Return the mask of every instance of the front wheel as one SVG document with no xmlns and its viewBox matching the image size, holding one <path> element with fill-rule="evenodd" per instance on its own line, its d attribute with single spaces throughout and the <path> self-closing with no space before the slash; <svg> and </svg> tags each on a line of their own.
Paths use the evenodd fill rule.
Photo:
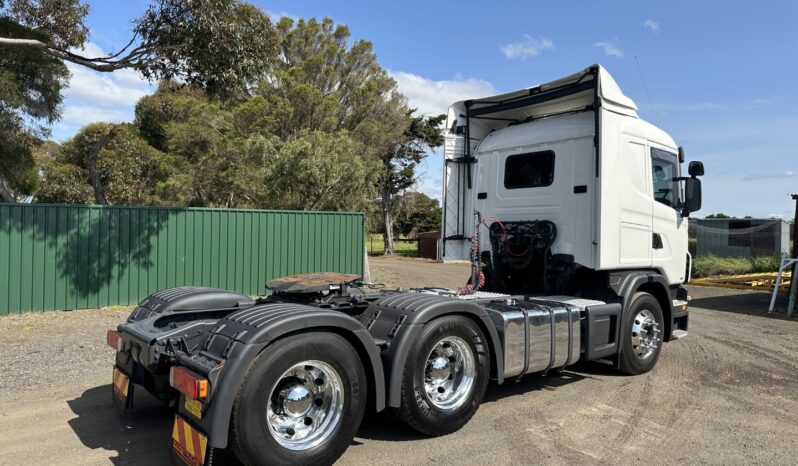
<svg viewBox="0 0 798 466">
<path fill-rule="evenodd" d="M 400 420 L 417 431 L 432 436 L 444 435 L 457 430 L 470 420 L 478 408 L 486 391 L 490 369 L 490 362 L 486 339 L 480 328 L 470 319 L 459 316 L 448 316 L 433 321 L 425 325 L 410 352 L 404 369 L 401 388 L 401 406 L 394 410 Z"/>
<path fill-rule="evenodd" d="M 307 333 L 286 338 L 267 348 L 253 362 L 239 390 L 233 409 L 231 439 L 232 448 L 242 463 L 253 465 L 280 464 L 332 464 L 346 449 L 354 437 L 364 415 L 367 392 L 365 372 L 355 349 L 342 337 L 327 333 Z"/>
<path fill-rule="evenodd" d="M 663 342 L 662 335 L 664 327 L 662 310 L 657 299 L 649 293 L 639 292 L 633 295 L 628 312 L 626 314 L 622 330 L 623 346 L 620 356 L 620 369 L 625 373 L 635 375 L 647 372 L 653 368 L 658 360 Z"/>
</svg>

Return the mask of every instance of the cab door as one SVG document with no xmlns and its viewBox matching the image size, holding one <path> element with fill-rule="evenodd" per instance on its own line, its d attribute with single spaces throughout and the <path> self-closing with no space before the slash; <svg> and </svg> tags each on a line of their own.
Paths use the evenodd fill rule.
<svg viewBox="0 0 798 466">
<path fill-rule="evenodd" d="M 671 284 L 683 282 L 685 273 L 684 260 L 686 252 L 687 224 L 680 213 L 683 200 L 679 179 L 680 169 L 677 151 L 654 142 L 649 142 L 649 155 L 651 162 L 652 197 L 652 242 L 651 246 L 653 267 L 659 269 L 668 279 Z"/>
<path fill-rule="evenodd" d="M 622 182 L 614 186 L 620 201 L 619 218 L 620 222 L 619 229 L 618 260 L 621 267 L 650 267 L 652 259 L 651 239 L 652 235 L 651 185 L 650 176 L 651 169 L 648 161 L 646 140 L 627 135 L 619 153 L 618 164 Z"/>
</svg>

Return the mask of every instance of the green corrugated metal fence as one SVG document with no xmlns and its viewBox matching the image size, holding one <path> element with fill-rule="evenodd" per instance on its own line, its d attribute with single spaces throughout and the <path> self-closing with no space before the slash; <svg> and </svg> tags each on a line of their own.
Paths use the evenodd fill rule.
<svg viewBox="0 0 798 466">
<path fill-rule="evenodd" d="M 151 293 L 166 288 L 184 285 L 201 285 L 236 290 L 250 295 L 263 294 L 265 282 L 271 278 L 299 273 L 322 271 L 363 274 L 364 217 L 358 213 L 247 210 L 19 204 L 0 204 L 0 314 L 39 310 L 75 309 L 132 304 Z"/>
</svg>

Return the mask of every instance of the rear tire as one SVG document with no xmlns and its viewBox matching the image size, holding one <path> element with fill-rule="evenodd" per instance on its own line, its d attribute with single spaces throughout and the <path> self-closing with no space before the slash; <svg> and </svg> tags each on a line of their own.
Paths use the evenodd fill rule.
<svg viewBox="0 0 798 466">
<path fill-rule="evenodd" d="M 367 382 L 365 372 L 357 352 L 343 337 L 330 333 L 306 333 L 285 338 L 267 348 L 254 360 L 239 389 L 234 406 L 231 421 L 231 447 L 241 462 L 248 465 L 297 464 L 328 465 L 339 458 L 352 441 L 361 423 L 366 406 Z"/>
<path fill-rule="evenodd" d="M 401 392 L 401 405 L 393 411 L 401 421 L 421 433 L 432 436 L 438 436 L 455 432 L 468 422 L 477 410 L 486 392 L 490 370 L 490 361 L 486 338 L 480 328 L 470 319 L 459 316 L 446 316 L 428 323 L 421 331 L 408 356 L 403 373 Z"/>
<path fill-rule="evenodd" d="M 628 310 L 624 318 L 623 326 L 621 330 L 623 347 L 619 356 L 619 369 L 627 374 L 636 375 L 650 371 L 657 363 L 663 344 L 662 336 L 664 332 L 663 314 L 658 300 L 651 294 L 644 292 L 637 292 L 633 296 Z"/>
</svg>

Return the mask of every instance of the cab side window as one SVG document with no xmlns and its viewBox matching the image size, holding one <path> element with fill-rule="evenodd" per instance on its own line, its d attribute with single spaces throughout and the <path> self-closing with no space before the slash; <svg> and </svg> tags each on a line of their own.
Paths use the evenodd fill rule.
<svg viewBox="0 0 798 466">
<path fill-rule="evenodd" d="M 504 185 L 506 189 L 512 189 L 542 187 L 549 186 L 553 183 L 554 171 L 554 161 L 555 155 L 553 151 L 540 151 L 529 153 L 512 155 L 507 158 L 505 163 L 504 180 Z"/>
<path fill-rule="evenodd" d="M 675 209 L 680 208 L 681 198 L 678 179 L 679 175 L 679 167 L 677 155 L 667 151 L 651 147 L 653 186 L 653 196 L 656 201 Z"/>
</svg>

